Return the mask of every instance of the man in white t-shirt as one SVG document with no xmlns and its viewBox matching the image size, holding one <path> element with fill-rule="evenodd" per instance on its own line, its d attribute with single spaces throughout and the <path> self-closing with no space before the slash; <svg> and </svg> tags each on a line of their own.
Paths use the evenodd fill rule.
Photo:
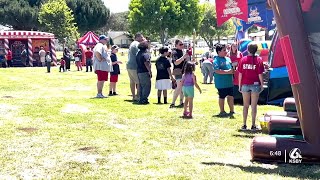
<svg viewBox="0 0 320 180">
<path fill-rule="evenodd" d="M 46 52 L 42 46 L 41 45 L 39 53 L 40 58 L 40 62 L 41 62 L 43 68 L 45 66 L 45 62 Z"/>
<path fill-rule="evenodd" d="M 104 35 L 101 35 L 99 38 L 99 43 L 95 46 L 94 51 L 94 56 L 93 61 L 94 59 L 93 66 L 94 70 L 97 75 L 98 80 L 97 85 L 97 94 L 96 98 L 105 98 L 102 93 L 104 84 L 104 82 L 108 80 L 108 73 L 111 72 L 112 72 L 112 64 L 111 59 L 108 53 L 107 54 L 108 48 L 106 45 L 108 42 L 108 37 Z"/>
</svg>

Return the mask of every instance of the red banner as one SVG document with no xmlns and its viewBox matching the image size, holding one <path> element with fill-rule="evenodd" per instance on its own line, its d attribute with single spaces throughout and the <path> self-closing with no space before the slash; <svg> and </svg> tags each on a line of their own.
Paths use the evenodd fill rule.
<svg viewBox="0 0 320 180">
<path fill-rule="evenodd" d="M 244 20 L 246 23 L 248 19 L 248 1 L 246 0 L 216 0 L 216 7 L 217 21 L 217 25 L 220 26 L 225 22 L 229 20 L 231 17 L 235 17 Z"/>
</svg>

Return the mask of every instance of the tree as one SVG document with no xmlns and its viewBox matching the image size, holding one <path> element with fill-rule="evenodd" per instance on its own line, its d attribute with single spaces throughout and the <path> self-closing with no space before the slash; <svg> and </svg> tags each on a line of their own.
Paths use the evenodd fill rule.
<svg viewBox="0 0 320 180">
<path fill-rule="evenodd" d="M 7 25 L 5 26 L 10 26 L 14 29 L 19 30 L 30 30 L 32 29 L 37 30 L 39 25 L 38 20 L 38 8 L 36 5 L 39 0 L 1 0 L 0 3 L 0 24 Z"/>
<path fill-rule="evenodd" d="M 37 30 L 41 27 L 38 21 L 39 11 L 40 7 L 49 0 L 0 0 L 0 24 L 13 27 L 13 29 L 20 30 Z M 67 0 L 68 8 L 69 6 L 74 13 L 76 22 L 78 24 L 80 32 L 84 32 L 90 30 L 96 30 L 105 25 L 110 15 L 109 9 L 104 6 L 102 0 Z"/>
<path fill-rule="evenodd" d="M 153 39 L 159 38 L 163 44 L 168 37 L 174 36 L 178 34 L 191 35 L 194 27 L 195 28 L 198 26 L 200 18 L 200 9 L 198 5 L 198 0 L 131 0 L 129 7 L 129 21 L 131 33 L 142 32 L 149 35 Z"/>
<path fill-rule="evenodd" d="M 200 23 L 199 34 L 206 42 L 209 47 L 213 49 L 213 41 L 217 38 L 219 43 L 221 38 L 221 37 L 230 35 L 234 33 L 235 32 L 235 28 L 230 20 L 229 21 L 225 23 L 220 27 L 217 26 L 217 22 L 215 6 L 209 3 L 204 3 L 201 8 L 203 9 L 204 13 L 202 19 Z"/>
<path fill-rule="evenodd" d="M 78 1 L 72 0 L 67 0 L 68 7 L 74 12 L 75 19 L 78 26 L 80 32 L 83 33 L 89 31 L 93 31 L 105 26 L 110 16 L 110 11 L 104 4 L 102 0 L 76 0 Z"/>
<path fill-rule="evenodd" d="M 129 13 L 127 10 L 126 12 L 114 13 L 111 14 L 107 24 L 106 27 L 106 29 L 116 31 L 127 31 L 129 30 L 129 26 L 128 17 Z"/>
<path fill-rule="evenodd" d="M 42 26 L 43 26 L 43 30 L 53 33 L 54 33 L 57 38 L 61 42 L 63 42 L 66 37 L 69 39 L 76 39 L 79 37 L 79 33 L 77 31 L 76 23 L 74 23 L 74 18 L 72 12 L 72 11 L 67 5 L 65 0 L 49 0 L 46 4 L 42 5 L 42 6 L 39 13 L 39 21 Z"/>
</svg>

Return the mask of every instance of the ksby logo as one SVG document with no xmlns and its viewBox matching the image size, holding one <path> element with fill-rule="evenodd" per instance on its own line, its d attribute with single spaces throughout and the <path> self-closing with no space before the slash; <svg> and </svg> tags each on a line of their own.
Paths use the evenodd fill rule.
<svg viewBox="0 0 320 180">
<path fill-rule="evenodd" d="M 301 163 L 302 161 L 302 154 L 299 148 L 295 148 L 291 150 L 289 154 L 290 160 L 289 158 L 289 163 Z"/>
</svg>

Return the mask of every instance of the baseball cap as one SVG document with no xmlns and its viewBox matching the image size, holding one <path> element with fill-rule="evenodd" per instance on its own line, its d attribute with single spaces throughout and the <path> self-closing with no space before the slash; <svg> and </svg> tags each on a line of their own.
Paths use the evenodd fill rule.
<svg viewBox="0 0 320 180">
<path fill-rule="evenodd" d="M 107 40 L 109 38 L 105 35 L 100 35 L 99 38 L 99 40 Z"/>
<path fill-rule="evenodd" d="M 110 48 L 113 49 L 111 50 L 118 49 L 120 48 L 116 45 L 114 45 Z"/>
</svg>

